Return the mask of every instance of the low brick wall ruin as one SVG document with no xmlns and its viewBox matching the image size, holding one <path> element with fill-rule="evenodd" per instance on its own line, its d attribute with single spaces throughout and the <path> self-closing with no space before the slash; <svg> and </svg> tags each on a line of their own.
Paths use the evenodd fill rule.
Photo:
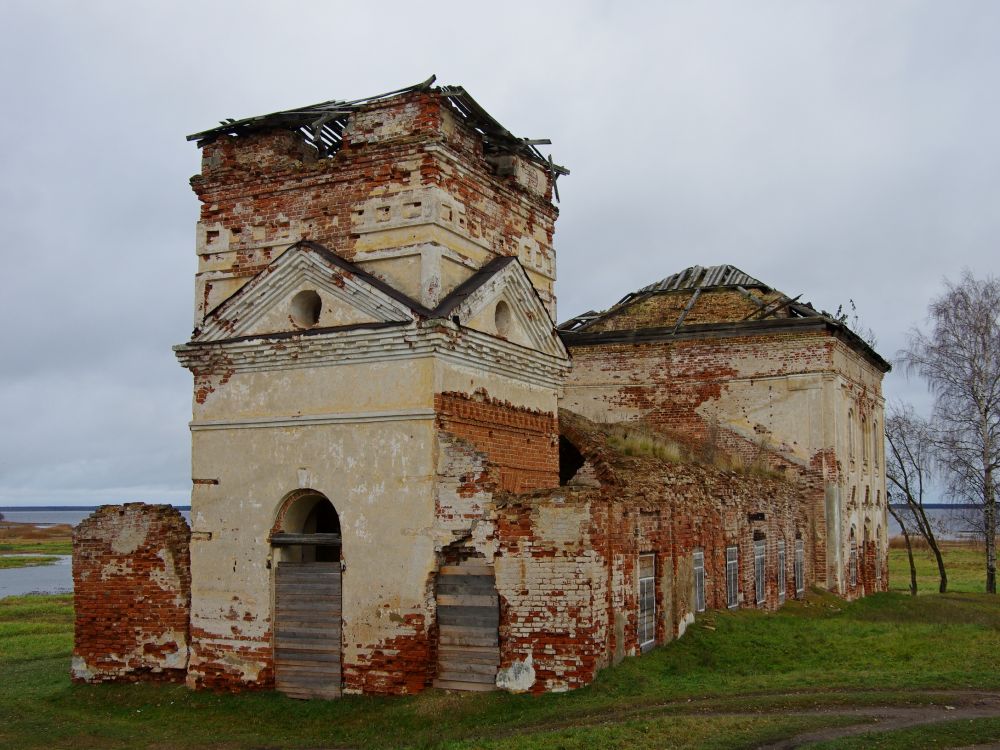
<svg viewBox="0 0 1000 750">
<path fill-rule="evenodd" d="M 75 621 L 72 679 L 77 682 L 96 682 L 154 680 L 184 682 L 188 658 L 191 578 L 189 549 L 190 529 L 178 510 L 170 505 L 131 504 L 102 506 L 75 528 L 73 539 L 73 566 Z"/>
</svg>

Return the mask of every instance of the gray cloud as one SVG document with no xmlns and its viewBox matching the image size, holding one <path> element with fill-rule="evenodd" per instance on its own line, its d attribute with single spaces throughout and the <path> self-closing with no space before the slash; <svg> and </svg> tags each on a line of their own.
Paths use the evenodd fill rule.
<svg viewBox="0 0 1000 750">
<path fill-rule="evenodd" d="M 0 43 L 5 114 L 0 120 L 0 209 L 5 230 L 0 373 L 0 503 L 120 501 L 130 499 L 184 501 L 189 489 L 188 435 L 190 379 L 169 351 L 190 333 L 197 203 L 186 182 L 198 169 L 198 152 L 183 136 L 229 116 L 238 117 L 331 98 L 350 98 L 398 87 L 437 73 L 441 81 L 461 84 L 518 135 L 552 138 L 555 157 L 574 171 L 560 186 L 563 199 L 558 230 L 560 318 L 610 305 L 627 292 L 691 264 L 728 263 L 831 311 L 851 297 L 888 357 L 896 352 L 946 275 L 956 277 L 961 267 L 996 273 L 996 239 L 1000 234 L 1000 45 L 996 44 L 1000 7 L 990 2 L 787 2 L 724 2 L 512 4 L 502 15 L 458 2 L 437 5 L 313 3 L 7 3 Z M 894 372 L 886 382 L 887 395 L 928 403 L 921 385 Z"/>
</svg>

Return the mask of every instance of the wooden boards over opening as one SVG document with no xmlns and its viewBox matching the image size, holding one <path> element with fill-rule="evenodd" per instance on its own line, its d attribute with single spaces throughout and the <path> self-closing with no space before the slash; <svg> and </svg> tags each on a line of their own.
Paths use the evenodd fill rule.
<svg viewBox="0 0 1000 750">
<path fill-rule="evenodd" d="M 476 559 L 470 559 L 458 565 L 442 567 L 438 574 L 436 592 L 438 626 L 439 630 L 437 676 L 433 686 L 447 689 L 473 691 L 486 691 L 495 689 L 495 681 L 499 663 L 499 605 L 493 568 Z"/>
<path fill-rule="evenodd" d="M 341 697 L 341 562 L 280 562 L 275 571 L 274 653 L 276 688 L 291 697 L 332 699 Z"/>
</svg>

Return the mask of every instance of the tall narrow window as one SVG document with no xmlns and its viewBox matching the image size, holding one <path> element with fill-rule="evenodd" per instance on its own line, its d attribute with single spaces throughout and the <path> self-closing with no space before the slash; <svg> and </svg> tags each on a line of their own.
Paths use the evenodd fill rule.
<svg viewBox="0 0 1000 750">
<path fill-rule="evenodd" d="M 783 604 L 786 597 L 785 591 L 786 585 L 786 573 L 785 569 L 786 563 L 786 553 L 784 540 L 778 540 L 777 545 L 777 576 L 778 596 L 779 604 Z"/>
<path fill-rule="evenodd" d="M 800 597 L 804 592 L 805 585 L 804 574 L 804 542 L 800 539 L 796 539 L 794 552 L 795 556 L 794 561 L 794 572 L 796 596 Z"/>
<path fill-rule="evenodd" d="M 706 606 L 705 585 L 704 552 L 699 550 L 693 553 L 694 591 L 694 605 L 696 613 L 705 611 Z"/>
<path fill-rule="evenodd" d="M 882 580 L 882 547 L 881 543 L 882 533 L 882 528 L 879 524 L 877 528 L 875 540 L 875 576 L 876 582 L 880 587 Z"/>
<path fill-rule="evenodd" d="M 884 440 L 879 430 L 879 424 L 876 419 L 873 424 L 872 435 L 873 443 L 872 456 L 873 464 L 876 468 L 879 466 L 880 452 L 880 441 Z"/>
<path fill-rule="evenodd" d="M 757 605 L 764 603 L 766 596 L 766 579 L 765 575 L 766 545 L 766 541 L 762 539 L 754 541 L 754 560 L 756 601 Z"/>
<path fill-rule="evenodd" d="M 869 460 L 869 437 L 867 427 L 867 421 L 865 416 L 861 416 L 861 436 L 862 458 L 863 463 L 867 464 Z"/>
<path fill-rule="evenodd" d="M 852 462 L 855 458 L 855 433 L 854 414 L 853 410 L 849 410 L 848 415 L 847 429 L 848 433 L 849 458 Z"/>
<path fill-rule="evenodd" d="M 726 548 L 726 572 L 727 594 L 727 607 L 734 608 L 738 606 L 738 585 L 739 581 L 738 558 L 738 546 L 731 546 Z"/>
<path fill-rule="evenodd" d="M 858 560 L 857 545 L 852 545 L 850 550 L 849 567 L 849 577 L 850 585 L 852 588 L 857 586 Z"/>
<path fill-rule="evenodd" d="M 638 638 L 641 650 L 645 651 L 651 648 L 655 643 L 655 554 L 644 554 L 639 557 L 639 602 L 638 625 Z"/>
</svg>

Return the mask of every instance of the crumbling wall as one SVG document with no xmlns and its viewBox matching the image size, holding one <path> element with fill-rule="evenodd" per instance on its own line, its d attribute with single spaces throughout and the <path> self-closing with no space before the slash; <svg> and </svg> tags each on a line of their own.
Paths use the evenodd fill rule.
<svg viewBox="0 0 1000 750">
<path fill-rule="evenodd" d="M 498 474 L 500 489 L 512 492 L 526 492 L 542 488 L 559 486 L 558 422 L 555 414 L 516 406 L 490 398 L 488 393 L 481 390 L 472 395 L 450 392 L 435 394 L 435 411 L 442 430 L 468 441 L 485 454 Z"/>
<path fill-rule="evenodd" d="M 605 662 L 608 587 L 604 563 L 605 543 L 592 527 L 591 508 L 587 491 L 567 500 L 565 493 L 536 502 L 513 500 L 498 509 L 497 525 L 500 548 L 495 564 L 497 589 L 501 600 L 501 660 L 498 686 L 518 692 L 560 691 L 587 685 Z"/>
<path fill-rule="evenodd" d="M 452 114 L 436 92 L 415 92 L 369 104 L 350 117 L 340 150 L 330 158 L 317 158 L 296 133 L 278 129 L 234 137 L 222 137 L 202 147 L 202 172 L 191 180 L 202 206 L 197 232 L 196 326 L 206 313 L 232 294 L 293 243 L 306 238 L 319 242 L 343 257 L 366 265 L 370 271 L 430 307 L 494 255 L 518 255 L 554 319 L 555 256 L 552 241 L 557 210 L 552 205 L 551 176 L 538 165 L 516 156 L 511 174 L 500 175 L 483 153 L 482 136 Z"/>
<path fill-rule="evenodd" d="M 815 582 L 815 568 L 810 559 L 812 531 L 816 523 L 814 508 L 797 484 L 776 478 L 750 476 L 692 463 L 669 463 L 648 458 L 612 455 L 602 443 L 599 427 L 561 411 L 564 436 L 569 435 L 600 478 L 600 487 L 561 487 L 518 496 L 499 495 L 495 520 L 498 548 L 495 565 L 501 608 L 501 667 L 498 685 L 507 689 L 537 692 L 571 689 L 590 683 L 599 669 L 641 652 L 638 634 L 640 555 L 655 554 L 655 640 L 659 645 L 681 635 L 695 618 L 693 552 L 704 552 L 706 605 L 709 610 L 726 608 L 726 547 L 739 547 L 739 606 L 774 610 L 783 604 L 778 587 L 778 540 L 785 541 L 785 601 L 795 597 L 794 547 L 797 536 L 805 541 L 805 583 Z M 755 535 L 766 540 L 765 601 L 756 603 L 753 546 Z"/>
<path fill-rule="evenodd" d="M 73 539 L 73 568 L 75 619 L 72 676 L 75 681 L 92 682 L 153 680 L 184 681 L 189 652 L 189 626 L 191 581 L 189 549 L 190 529 L 179 511 L 170 505 L 131 504 L 102 506 L 75 528 Z"/>
</svg>

